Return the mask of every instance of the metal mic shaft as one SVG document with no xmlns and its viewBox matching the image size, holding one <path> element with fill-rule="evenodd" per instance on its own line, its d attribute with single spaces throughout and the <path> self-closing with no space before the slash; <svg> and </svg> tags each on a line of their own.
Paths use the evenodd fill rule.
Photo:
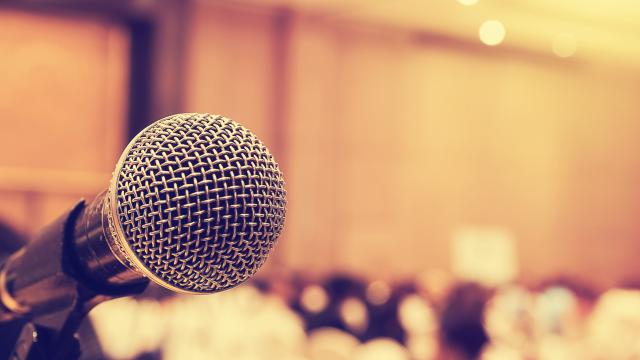
<svg viewBox="0 0 640 360">
<path fill-rule="evenodd" d="M 87 301 L 99 295 L 104 298 L 121 296 L 141 292 L 149 281 L 117 261 L 105 242 L 104 232 L 100 223 L 101 211 L 96 211 L 103 196 L 99 196 L 90 206 L 86 207 L 84 201 L 79 202 L 72 210 L 64 214 L 44 229 L 26 246 L 11 256 L 3 266 L 0 272 L 0 321 L 5 321 L 29 315 L 34 317 L 72 309 L 80 301 Z M 107 275 L 107 271 L 112 272 L 111 276 Z"/>
<path fill-rule="evenodd" d="M 74 248 L 81 271 L 92 283 L 112 287 L 137 282 L 144 278 L 144 275 L 134 270 L 134 268 L 128 265 L 119 246 L 113 226 L 110 222 L 111 217 L 106 199 L 108 191 L 104 191 L 96 197 L 94 201 L 81 211 L 74 227 Z"/>
</svg>

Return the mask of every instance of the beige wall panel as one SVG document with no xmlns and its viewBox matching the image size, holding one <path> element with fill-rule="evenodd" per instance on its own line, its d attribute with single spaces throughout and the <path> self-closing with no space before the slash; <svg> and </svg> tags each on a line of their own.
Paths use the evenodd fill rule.
<svg viewBox="0 0 640 360">
<path fill-rule="evenodd" d="M 0 137 L 0 186 L 3 211 L 19 227 L 32 233 L 47 221 L 66 210 L 70 201 L 45 201 L 50 197 L 79 198 L 106 188 L 110 174 L 124 146 L 126 121 L 128 78 L 128 33 L 118 26 L 96 19 L 34 13 L 2 9 L 0 13 L 0 66 L 3 81 L 0 90 L 0 113 L 2 113 Z"/>
<path fill-rule="evenodd" d="M 309 19 L 296 19 L 293 24 L 290 42 L 288 101 L 288 157 L 286 170 L 288 205 L 286 232 L 285 262 L 295 269 L 311 272 L 325 272 L 336 269 L 337 252 L 344 251 L 339 236 L 343 223 L 343 206 L 350 198 L 342 199 L 338 191 L 340 182 L 345 178 L 339 171 L 342 154 L 336 139 L 340 118 L 340 85 L 335 75 L 339 70 L 339 56 L 342 49 L 334 33 L 326 32 L 324 27 Z"/>
<path fill-rule="evenodd" d="M 514 235 L 522 279 L 529 281 L 565 274 L 593 279 L 599 285 L 611 285 L 637 272 L 633 254 L 637 252 L 639 196 L 638 114 L 635 103 L 639 79 L 583 62 L 561 61 L 524 54 L 465 48 L 454 42 L 435 45 L 413 41 L 405 32 L 337 22 L 302 14 L 295 15 L 289 32 L 277 42 L 273 15 L 195 2 L 187 65 L 186 111 L 220 112 L 245 123 L 269 143 L 273 138 L 274 119 L 280 82 L 274 76 L 279 61 L 285 61 L 286 174 L 289 200 L 285 238 L 279 249 L 281 264 L 308 272 L 352 271 L 372 276 L 407 275 L 435 268 L 450 269 L 451 237 L 460 227 L 502 228 Z M 278 54 L 276 49 L 288 49 L 288 53 Z"/>
<path fill-rule="evenodd" d="M 564 181 L 560 184 L 563 197 L 558 215 L 556 227 L 559 244 L 558 253 L 564 255 L 563 260 L 573 273 L 603 281 L 636 279 L 639 268 L 636 255 L 640 249 L 640 223 L 638 219 L 640 212 L 640 159 L 640 144 L 636 135 L 640 132 L 640 117 L 637 102 L 640 80 L 638 76 L 622 75 L 611 70 L 599 69 L 589 69 L 588 75 L 562 97 L 579 116 L 568 116 L 561 124 L 559 134 L 565 147 L 559 155 L 566 161 L 562 171 Z M 572 98 L 580 99 L 570 104 Z"/>
<path fill-rule="evenodd" d="M 243 12 L 204 2 L 195 2 L 191 9 L 191 24 L 187 49 L 186 68 L 185 111 L 221 114 L 236 120 L 249 128 L 267 144 L 273 146 L 272 128 L 274 112 L 273 98 L 275 81 L 274 76 L 274 46 L 273 17 L 266 13 Z"/>
<path fill-rule="evenodd" d="M 3 74 L 3 85 L 0 89 L 0 111 L 3 115 L 2 124 L 4 129 L 0 134 L 0 166 L 7 167 L 94 171 L 110 171 L 112 166 L 114 143 L 120 144 L 124 113 L 116 110 L 124 109 L 126 84 L 123 80 L 121 74 L 128 59 L 126 53 L 126 37 L 121 34 L 113 34 L 114 26 L 92 20 L 31 14 L 14 11 L 2 10 L 0 14 L 0 48 L 3 54 L 0 64 Z M 115 47 L 120 54 L 108 53 Z"/>
<path fill-rule="evenodd" d="M 505 228 L 515 236 L 522 278 L 532 281 L 551 276 L 569 274 L 592 279 L 600 285 L 612 285 L 636 271 L 632 254 L 637 253 L 638 167 L 636 143 L 638 110 L 634 108 L 635 80 L 588 64 L 556 62 L 528 56 L 504 57 L 442 46 L 432 48 L 389 33 L 332 24 L 301 21 L 293 30 L 290 107 L 290 200 L 288 260 L 298 267 L 343 269 L 375 275 L 414 273 L 432 268 L 450 268 L 450 241 L 453 233 L 462 226 Z"/>
</svg>

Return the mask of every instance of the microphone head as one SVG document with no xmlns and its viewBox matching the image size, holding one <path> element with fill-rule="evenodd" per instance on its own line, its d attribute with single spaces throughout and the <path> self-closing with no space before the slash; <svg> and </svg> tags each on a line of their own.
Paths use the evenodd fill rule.
<svg viewBox="0 0 640 360">
<path fill-rule="evenodd" d="M 118 250 L 128 264 L 162 286 L 178 292 L 197 293 L 210 293 L 224 290 L 240 284 L 251 276 L 262 266 L 281 232 L 284 224 L 286 203 L 283 175 L 269 151 L 255 135 L 241 125 L 223 116 L 191 113 L 174 115 L 161 119 L 145 129 L 133 139 L 121 157 L 110 185 L 107 206 L 111 231 L 116 237 Z"/>
</svg>

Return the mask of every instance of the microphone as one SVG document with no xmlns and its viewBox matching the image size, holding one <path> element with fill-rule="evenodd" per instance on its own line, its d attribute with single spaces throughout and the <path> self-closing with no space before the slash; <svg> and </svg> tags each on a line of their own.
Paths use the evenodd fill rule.
<svg viewBox="0 0 640 360">
<path fill-rule="evenodd" d="M 254 134 L 234 121 L 219 115 L 189 113 L 168 116 L 148 126 L 129 143 L 118 162 L 108 188 L 87 206 L 82 202 L 43 231 L 31 242 L 7 260 L 0 271 L 0 322 L 26 316 L 45 316 L 86 303 L 88 308 L 107 299 L 141 292 L 150 281 L 178 293 L 207 294 L 229 289 L 245 281 L 263 265 L 283 228 L 286 202 L 283 175 L 270 152 Z"/>
</svg>

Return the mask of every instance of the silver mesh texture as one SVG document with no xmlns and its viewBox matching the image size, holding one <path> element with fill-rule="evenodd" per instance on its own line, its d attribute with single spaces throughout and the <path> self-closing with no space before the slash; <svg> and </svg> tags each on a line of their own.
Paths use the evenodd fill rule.
<svg viewBox="0 0 640 360">
<path fill-rule="evenodd" d="M 264 263 L 283 227 L 286 203 L 283 176 L 269 151 L 250 131 L 231 120 L 221 116 L 205 114 L 178 114 L 161 119 L 146 129 L 134 141 L 115 175 L 115 209 L 127 242 L 144 266 L 164 282 L 188 292 L 215 292 L 232 287 L 246 280 Z"/>
</svg>

